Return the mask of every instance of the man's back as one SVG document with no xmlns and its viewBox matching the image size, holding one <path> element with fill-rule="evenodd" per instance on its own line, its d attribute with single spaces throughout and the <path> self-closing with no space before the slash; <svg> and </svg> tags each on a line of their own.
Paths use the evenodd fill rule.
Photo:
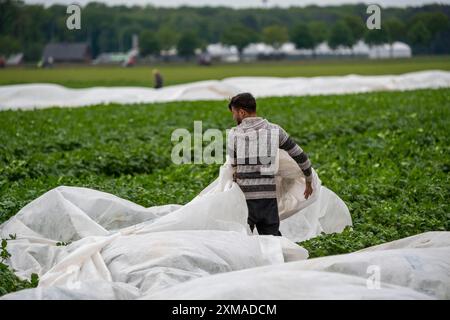
<svg viewBox="0 0 450 320">
<path fill-rule="evenodd" d="M 270 122 L 260 117 L 248 117 L 243 119 L 239 125 L 230 130 L 228 142 L 228 152 L 232 165 L 236 167 L 235 180 L 245 194 L 246 199 L 267 199 L 276 198 L 276 184 L 274 174 L 268 170 L 274 162 L 278 148 L 286 150 L 293 159 L 297 162 L 304 173 L 307 180 L 311 180 L 311 164 L 306 154 L 289 136 L 285 130 L 278 125 Z"/>
<path fill-rule="evenodd" d="M 281 127 L 257 116 L 256 111 L 256 99 L 249 93 L 241 93 L 230 99 L 228 107 L 238 125 L 230 130 L 227 143 L 227 152 L 232 164 L 235 168 L 234 179 L 245 195 L 248 209 L 248 222 L 251 232 L 256 227 L 259 234 L 276 235 L 280 236 L 279 226 L 280 224 L 277 201 L 275 173 L 271 167 L 275 162 L 279 147 L 285 150 L 298 163 L 304 174 L 307 181 L 304 194 L 306 198 L 312 193 L 311 180 L 311 165 L 307 156 L 303 151 L 288 135 Z"/>
</svg>

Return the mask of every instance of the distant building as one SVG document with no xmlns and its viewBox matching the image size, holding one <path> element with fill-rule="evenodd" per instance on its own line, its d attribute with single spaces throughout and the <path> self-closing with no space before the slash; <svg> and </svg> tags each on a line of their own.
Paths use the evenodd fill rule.
<svg viewBox="0 0 450 320">
<path fill-rule="evenodd" d="M 372 47 L 369 56 L 371 59 L 394 58 L 410 58 L 412 55 L 412 50 L 410 46 L 405 43 L 399 42 L 395 42 L 391 45 L 387 44 Z"/>
<path fill-rule="evenodd" d="M 88 44 L 84 43 L 50 43 L 45 46 L 43 53 L 43 61 L 48 61 L 52 59 L 55 63 L 60 62 L 70 62 L 89 63 L 91 60 L 91 52 Z"/>
<path fill-rule="evenodd" d="M 220 43 L 215 43 L 217 44 L 209 44 L 206 49 L 207 53 L 208 53 L 212 60 L 218 61 L 231 62 L 238 62 L 239 60 L 239 54 L 238 49 L 234 46 L 227 46 Z"/>
</svg>

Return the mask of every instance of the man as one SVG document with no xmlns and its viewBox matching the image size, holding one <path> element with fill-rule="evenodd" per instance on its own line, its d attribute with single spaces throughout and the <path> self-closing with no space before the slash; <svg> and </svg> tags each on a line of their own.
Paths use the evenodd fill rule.
<svg viewBox="0 0 450 320">
<path fill-rule="evenodd" d="M 154 87 L 155 89 L 159 89 L 163 87 L 163 80 L 162 76 L 159 71 L 160 70 L 155 69 L 153 70 L 154 82 Z"/>
<path fill-rule="evenodd" d="M 232 165 L 235 169 L 234 179 L 244 193 L 248 208 L 248 223 L 252 232 L 256 226 L 259 234 L 281 236 L 279 229 L 280 224 L 276 194 L 276 184 L 274 174 L 268 170 L 273 162 L 278 148 L 284 149 L 298 164 L 305 176 L 306 184 L 304 195 L 307 200 L 312 193 L 312 174 L 311 163 L 307 155 L 289 136 L 286 131 L 279 126 L 257 116 L 256 109 L 256 99 L 249 93 L 241 93 L 232 98 L 228 106 L 233 115 L 233 119 L 237 122 L 237 126 L 231 129 L 228 136 L 227 151 Z"/>
</svg>

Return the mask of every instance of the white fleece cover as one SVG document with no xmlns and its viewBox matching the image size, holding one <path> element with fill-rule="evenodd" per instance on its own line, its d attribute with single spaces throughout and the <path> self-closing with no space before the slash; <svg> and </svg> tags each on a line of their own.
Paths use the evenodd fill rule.
<svg viewBox="0 0 450 320">
<path fill-rule="evenodd" d="M 227 164 L 221 167 L 218 178 L 190 202 L 184 205 L 168 205 L 146 208 L 110 194 L 86 188 L 62 186 L 49 191 L 27 205 L 14 216 L 0 226 L 0 237 L 5 238 L 14 233 L 18 239 L 8 241 L 7 249 L 13 255 L 7 262 L 19 277 L 29 278 L 32 272 L 40 276 L 39 287 L 5 295 L 1 299 L 437 299 L 450 299 L 450 232 L 431 232 L 370 248 L 354 253 L 306 260 L 309 252 L 293 242 L 308 239 L 324 233 L 340 232 L 352 222 L 347 206 L 336 194 L 322 186 L 317 174 L 313 172 L 313 196 L 306 201 L 303 196 L 305 181 L 297 165 L 284 151 L 280 151 L 277 175 L 282 237 L 252 235 L 247 225 L 247 207 L 243 193 L 232 180 L 232 168 Z M 57 241 L 72 242 L 66 246 L 57 246 Z"/>
<path fill-rule="evenodd" d="M 60 85 L 43 83 L 0 86 L 0 110 L 11 109 L 26 109 L 55 107 L 77 107 L 107 103 L 129 104 L 195 100 L 221 100 L 228 99 L 241 92 L 250 92 L 256 97 L 320 95 L 358 93 L 377 91 L 409 90 L 431 88 L 445 88 L 450 87 L 450 72 L 434 70 L 394 75 L 368 76 L 353 75 L 339 76 L 304 77 L 283 78 L 271 77 L 236 77 L 219 80 L 210 80 L 170 86 L 158 89 L 139 87 L 97 87 L 81 89 L 71 89 Z"/>
</svg>

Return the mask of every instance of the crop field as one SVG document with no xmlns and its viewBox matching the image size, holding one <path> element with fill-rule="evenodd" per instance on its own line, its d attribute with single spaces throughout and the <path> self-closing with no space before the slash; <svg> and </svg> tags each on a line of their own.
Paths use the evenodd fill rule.
<svg viewBox="0 0 450 320">
<path fill-rule="evenodd" d="M 220 79 L 238 76 L 310 77 L 315 76 L 327 76 L 352 74 L 369 75 L 394 74 L 425 70 L 450 70 L 450 56 L 431 56 L 429 57 L 416 57 L 408 59 L 371 60 L 365 59 L 341 59 L 335 60 L 313 59 L 289 62 L 283 61 L 230 64 L 216 64 L 206 67 L 193 64 L 164 64 L 152 66 L 140 66 L 132 68 L 124 68 L 117 66 L 57 66 L 51 69 L 38 69 L 33 67 L 0 69 L 0 85 L 24 83 L 34 83 L 39 82 L 60 84 L 68 87 L 79 88 L 97 86 L 140 86 L 149 87 L 153 86 L 152 69 L 157 68 L 161 71 L 166 85 L 171 85 L 203 80 Z"/>
<path fill-rule="evenodd" d="M 309 250 L 311 257 L 345 253 L 427 231 L 450 230 L 450 89 L 391 92 L 330 96 L 266 98 L 257 100 L 260 115 L 284 127 L 309 155 L 324 185 L 338 194 L 349 207 L 354 225 L 340 234 L 323 235 L 300 244 Z M 62 185 L 89 187 L 117 195 L 146 207 L 171 203 L 185 204 L 217 177 L 219 165 L 192 164 L 176 165 L 171 162 L 171 132 L 178 127 L 193 131 L 193 121 L 202 120 L 204 129 L 217 128 L 224 131 L 234 125 L 225 101 L 197 101 L 134 105 L 101 105 L 83 108 L 55 108 L 32 111 L 0 111 L 0 224 L 17 213 L 23 206 L 52 188 Z M 17 290 L 33 284 L 18 280 L 4 265 L 0 264 L 0 294 Z"/>
</svg>

